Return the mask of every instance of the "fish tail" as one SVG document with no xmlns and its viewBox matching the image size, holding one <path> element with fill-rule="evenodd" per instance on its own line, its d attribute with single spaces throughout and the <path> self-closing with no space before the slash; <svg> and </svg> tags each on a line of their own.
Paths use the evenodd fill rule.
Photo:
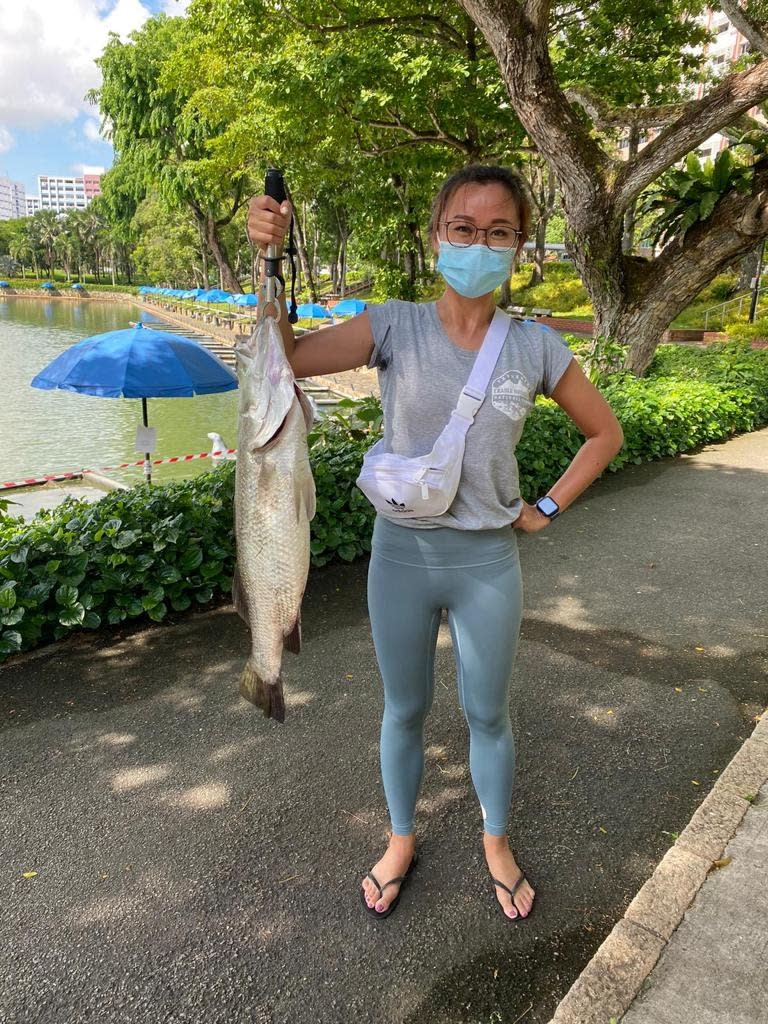
<svg viewBox="0 0 768 1024">
<path fill-rule="evenodd" d="M 242 697 L 263 710 L 264 716 L 273 718 L 280 723 L 285 721 L 285 705 L 284 700 L 282 678 L 280 677 L 273 683 L 268 683 L 261 678 L 256 671 L 250 658 L 243 671 L 240 681 L 240 693 Z"/>
</svg>

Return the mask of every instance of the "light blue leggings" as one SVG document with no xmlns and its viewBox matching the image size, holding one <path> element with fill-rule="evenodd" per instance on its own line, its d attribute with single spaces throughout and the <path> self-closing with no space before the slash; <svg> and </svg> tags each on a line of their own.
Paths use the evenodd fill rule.
<svg viewBox="0 0 768 1024">
<path fill-rule="evenodd" d="M 522 582 L 515 534 L 512 528 L 476 531 L 441 528 L 425 530 L 406 527 L 378 516 L 375 523 L 368 579 L 368 600 L 375 650 L 384 685 L 385 703 L 380 745 L 382 779 L 394 834 L 407 835 L 413 831 L 415 807 L 423 774 L 423 728 L 433 697 L 433 664 L 442 608 L 447 610 L 457 668 L 459 699 L 470 730 L 470 773 L 482 810 L 485 832 L 504 836 L 514 780 L 515 750 L 508 708 L 509 683 L 518 641 L 522 612 Z"/>
</svg>

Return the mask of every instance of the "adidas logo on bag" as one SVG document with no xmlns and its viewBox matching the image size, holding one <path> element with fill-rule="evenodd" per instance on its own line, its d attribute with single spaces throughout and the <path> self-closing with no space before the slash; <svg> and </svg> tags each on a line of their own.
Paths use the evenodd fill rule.
<svg viewBox="0 0 768 1024">
<path fill-rule="evenodd" d="M 409 513 L 415 510 L 406 508 L 405 503 L 401 503 L 392 498 L 386 500 L 386 504 L 390 505 L 394 511 L 404 513 Z"/>
</svg>

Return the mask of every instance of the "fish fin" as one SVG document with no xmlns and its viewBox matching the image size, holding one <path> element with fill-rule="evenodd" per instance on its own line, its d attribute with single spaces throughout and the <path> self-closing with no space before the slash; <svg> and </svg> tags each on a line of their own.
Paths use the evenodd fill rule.
<svg viewBox="0 0 768 1024">
<path fill-rule="evenodd" d="M 312 404 L 308 397 L 296 382 L 294 382 L 295 392 L 302 410 L 307 431 L 311 429 L 314 423 L 315 415 Z"/>
<path fill-rule="evenodd" d="M 257 674 L 249 658 L 241 676 L 239 690 L 242 697 L 263 710 L 265 717 L 270 717 L 281 723 L 285 721 L 285 707 L 283 691 L 282 678 L 278 677 L 277 681 L 272 684 L 267 683 Z"/>
<path fill-rule="evenodd" d="M 301 649 L 301 613 L 299 612 L 295 623 L 290 632 L 284 637 L 283 642 L 284 649 L 296 654 L 300 653 Z"/>
<path fill-rule="evenodd" d="M 296 522 L 300 521 L 303 513 L 309 522 L 314 518 L 316 510 L 316 493 L 314 479 L 308 465 L 305 472 L 294 472 L 293 479 L 294 503 Z"/>
<path fill-rule="evenodd" d="M 307 518 L 310 522 L 314 519 L 316 512 L 316 490 L 314 480 L 310 472 L 310 477 L 305 490 L 305 501 Z"/>
<path fill-rule="evenodd" d="M 232 598 L 235 610 L 246 624 L 250 625 L 247 597 L 240 575 L 238 566 L 236 562 L 235 566 L 232 585 Z"/>
</svg>

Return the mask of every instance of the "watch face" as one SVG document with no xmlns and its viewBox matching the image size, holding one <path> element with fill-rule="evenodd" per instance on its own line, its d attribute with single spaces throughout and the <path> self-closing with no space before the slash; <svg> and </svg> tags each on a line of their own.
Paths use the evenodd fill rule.
<svg viewBox="0 0 768 1024">
<path fill-rule="evenodd" d="M 555 501 L 546 495 L 540 499 L 536 504 L 540 511 L 545 515 L 552 517 L 559 511 L 559 507 Z"/>
</svg>

